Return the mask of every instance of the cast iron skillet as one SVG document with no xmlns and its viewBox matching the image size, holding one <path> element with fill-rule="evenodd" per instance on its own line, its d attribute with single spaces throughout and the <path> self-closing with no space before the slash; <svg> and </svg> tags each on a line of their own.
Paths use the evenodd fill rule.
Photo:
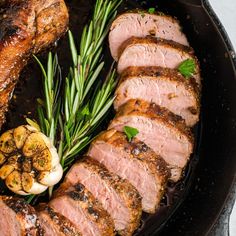
<svg viewBox="0 0 236 236">
<path fill-rule="evenodd" d="M 176 184 L 169 184 L 166 195 L 161 204 L 160 210 L 154 215 L 143 215 L 142 224 L 136 234 L 141 236 L 148 235 L 195 235 L 199 236 L 210 234 L 230 196 L 234 189 L 236 166 L 236 147 L 235 143 L 236 137 L 236 63 L 235 54 L 224 30 L 207 1 L 202 0 L 152 0 L 142 1 L 128 0 L 120 7 L 119 12 L 138 7 L 148 8 L 155 7 L 159 10 L 177 17 L 180 21 L 192 47 L 194 48 L 201 65 L 203 81 L 201 122 L 195 129 L 196 143 L 194 153 L 182 181 Z M 32 61 L 24 71 L 15 92 L 15 97 L 12 101 L 7 123 L 3 130 L 25 123 L 25 116 L 35 117 L 36 98 L 40 97 L 41 75 L 37 64 Z M 77 39 L 81 37 L 82 28 L 87 21 L 95 0 L 66 0 L 70 10 L 70 26 Z M 63 39 L 59 44 L 57 50 L 62 68 L 66 74 L 70 59 L 70 55 L 67 40 Z M 106 59 L 107 64 L 112 61 L 107 46 Z M 227 212 L 231 211 L 232 204 L 228 203 Z M 221 231 L 218 235 L 224 235 Z M 5 190 L 0 193 L 6 194 Z"/>
</svg>

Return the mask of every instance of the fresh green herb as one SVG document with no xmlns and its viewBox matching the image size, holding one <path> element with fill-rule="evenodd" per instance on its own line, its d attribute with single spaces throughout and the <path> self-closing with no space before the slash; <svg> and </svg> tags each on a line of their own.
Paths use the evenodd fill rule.
<svg viewBox="0 0 236 236">
<path fill-rule="evenodd" d="M 196 69 L 196 65 L 194 60 L 192 59 L 188 59 L 184 61 L 179 65 L 178 70 L 181 74 L 187 78 L 193 76 L 194 72 L 195 74 Z"/>
<path fill-rule="evenodd" d="M 65 84 L 62 89 L 57 74 L 61 75 L 60 69 L 56 55 L 54 59 L 50 53 L 48 59 L 47 73 L 39 61 L 44 77 L 44 93 L 45 97 L 44 102 L 40 101 L 38 112 L 41 130 L 52 138 L 57 146 L 62 166 L 66 169 L 76 157 L 77 154 L 91 141 L 93 132 L 101 121 L 108 110 L 111 106 L 114 99 L 113 94 L 116 83 L 116 74 L 115 70 L 111 69 L 104 83 L 99 83 L 95 90 L 93 88 L 104 66 L 104 62 L 101 61 L 104 42 L 109 31 L 110 26 L 116 14 L 116 10 L 122 1 L 120 0 L 97 0 L 92 19 L 89 24 L 84 27 L 79 50 L 76 47 L 72 33 L 69 31 L 69 41 L 73 63 L 65 80 Z"/>
<path fill-rule="evenodd" d="M 57 57 L 49 53 L 47 67 L 46 71 L 41 62 L 36 58 L 42 70 L 44 81 L 44 98 L 39 101 L 38 113 L 40 130 L 52 139 L 57 149 L 64 170 L 68 169 L 74 160 L 78 158 L 78 154 L 91 142 L 95 134 L 96 129 L 104 118 L 111 106 L 114 100 L 114 95 L 113 93 L 117 83 L 116 72 L 112 67 L 104 81 L 98 80 L 101 76 L 101 72 L 104 67 L 103 55 L 102 54 L 103 48 L 110 26 L 116 15 L 116 10 L 123 0 L 97 0 L 96 2 L 92 19 L 89 24 L 84 27 L 79 48 L 76 47 L 72 33 L 69 31 L 69 42 L 71 51 L 72 65 L 69 70 L 68 76 L 63 80 L 61 75 L 61 71 Z M 34 199 L 32 195 L 28 198 L 28 202 Z M 53 187 L 49 191 L 49 197 L 52 193 Z"/>
<path fill-rule="evenodd" d="M 27 118 L 26 117 L 26 122 L 31 126 L 35 128 L 39 131 L 41 131 L 40 128 L 40 127 L 37 122 L 31 119 Z M 18 140 L 20 137 L 21 136 L 18 137 L 17 135 Z"/>
<path fill-rule="evenodd" d="M 148 11 L 150 14 L 154 14 L 155 12 L 155 8 L 149 8 Z"/>
<path fill-rule="evenodd" d="M 133 138 L 139 133 L 138 129 L 128 126 L 125 126 L 124 129 L 124 133 L 125 133 L 127 137 L 129 142 L 133 139 L 131 138 Z"/>
<path fill-rule="evenodd" d="M 60 115 L 61 103 L 61 99 L 59 95 L 61 88 L 61 84 L 62 78 L 61 73 L 61 69 L 58 63 L 58 58 L 56 54 L 53 58 L 51 51 L 48 56 L 47 70 L 45 70 L 43 65 L 35 55 L 34 57 L 36 61 L 37 61 L 42 71 L 44 79 L 43 87 L 44 95 L 44 100 L 38 99 L 39 106 L 38 107 L 38 113 L 40 128 L 41 131 L 49 137 L 50 137 L 54 145 L 55 145 L 56 140 L 57 128 L 59 120 Z"/>
</svg>

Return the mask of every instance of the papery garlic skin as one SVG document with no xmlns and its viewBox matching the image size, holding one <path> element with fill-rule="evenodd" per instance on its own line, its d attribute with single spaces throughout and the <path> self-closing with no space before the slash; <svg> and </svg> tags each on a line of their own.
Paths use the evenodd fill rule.
<svg viewBox="0 0 236 236">
<path fill-rule="evenodd" d="M 61 165 L 59 163 L 55 168 L 55 169 L 50 172 L 46 172 L 42 174 L 41 179 L 40 181 L 39 179 L 39 182 L 45 185 L 49 186 L 53 186 L 60 181 L 63 175 L 63 169 Z"/>
<path fill-rule="evenodd" d="M 39 194 L 45 191 L 47 188 L 56 184 L 61 180 L 63 174 L 63 170 L 60 164 L 60 160 L 56 149 L 49 138 L 33 127 L 28 125 L 24 125 L 7 131 L 0 136 L 0 176 L 5 182 L 7 187 L 12 191 L 20 195 Z"/>
</svg>

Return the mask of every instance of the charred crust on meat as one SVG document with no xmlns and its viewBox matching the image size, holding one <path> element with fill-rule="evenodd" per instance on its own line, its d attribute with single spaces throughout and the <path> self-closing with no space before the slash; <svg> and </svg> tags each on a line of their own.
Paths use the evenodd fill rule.
<svg viewBox="0 0 236 236">
<path fill-rule="evenodd" d="M 86 156 L 83 160 L 78 163 L 78 165 L 83 165 L 83 162 L 86 166 L 86 168 L 90 169 L 92 172 L 100 176 L 101 178 L 102 179 L 108 183 L 119 193 L 122 191 L 124 195 L 128 192 L 132 194 L 137 194 L 139 200 L 140 198 L 140 196 L 137 191 L 127 180 L 123 179 L 116 175 L 108 171 L 104 165 L 95 160 L 90 158 L 91 157 Z M 136 205 L 137 208 L 140 207 L 140 201 L 138 200 L 139 201 L 134 201 Z M 129 200 L 133 201 L 133 197 Z"/>
<path fill-rule="evenodd" d="M 78 190 L 81 192 L 76 191 L 75 186 L 67 182 L 64 182 L 60 187 L 60 188 L 55 191 L 52 202 L 53 201 L 57 201 L 57 199 L 68 199 L 65 201 L 68 201 L 73 205 L 81 209 L 89 220 L 93 222 L 96 222 L 97 227 L 105 234 L 103 235 L 113 235 L 112 233 L 114 228 L 114 224 L 112 220 L 108 214 L 103 208 L 101 204 L 95 198 L 92 194 L 92 193 L 88 191 L 84 185 L 80 184 L 85 189 L 81 190 Z M 93 208 L 93 212 L 92 210 L 91 208 Z M 84 198 L 85 195 L 85 200 Z"/>
<path fill-rule="evenodd" d="M 132 66 L 127 68 L 122 72 L 119 85 L 120 84 L 129 78 L 136 77 L 157 77 L 159 78 L 164 77 L 169 80 L 171 81 L 175 81 L 181 83 L 183 83 L 186 87 L 187 88 L 191 89 L 198 94 L 200 93 L 198 86 L 194 78 L 190 77 L 192 78 L 187 79 L 183 76 L 175 69 L 165 68 L 156 66 L 142 67 L 138 67 Z"/>
<path fill-rule="evenodd" d="M 83 192 L 84 190 L 84 186 L 81 184 L 79 183 L 78 182 L 75 186 L 76 191 L 79 192 Z"/>
<path fill-rule="evenodd" d="M 92 207 L 94 206 L 89 206 L 88 209 L 89 214 L 90 214 L 96 219 L 100 218 L 99 217 L 99 213 Z"/>
<path fill-rule="evenodd" d="M 129 10 L 124 13 L 118 15 L 114 21 L 115 23 L 116 19 L 117 19 L 124 16 L 129 14 L 130 13 L 135 13 L 140 15 L 141 14 L 150 15 L 154 15 L 161 16 L 161 17 L 169 19 L 171 22 L 179 24 L 179 20 L 175 17 L 169 15 L 159 11 L 155 11 L 154 13 L 149 13 L 147 10 L 141 9 L 136 8 L 136 9 Z M 155 18 L 154 21 L 156 21 Z M 113 26 L 112 27 L 113 29 Z"/>
<path fill-rule="evenodd" d="M 54 209 L 50 207 L 46 204 L 40 204 L 37 209 L 39 213 L 39 215 L 43 214 L 47 214 L 52 221 L 59 229 L 59 231 L 66 235 L 71 236 L 80 236 L 81 234 L 78 230 L 73 224 L 72 222 L 62 215 L 54 210 Z M 46 222 L 49 223 L 51 222 Z M 44 231 L 44 233 L 43 236 L 45 233 Z"/>
<path fill-rule="evenodd" d="M 0 200 L 1 200 L 11 209 L 16 213 L 17 218 L 24 228 L 24 235 L 28 235 L 29 236 L 33 235 L 32 232 L 35 232 L 37 236 L 38 235 L 43 235 L 43 232 L 38 219 L 36 212 L 33 207 L 28 204 L 25 200 L 18 198 L 10 196 L 11 197 L 4 196 L 0 196 Z"/>
<path fill-rule="evenodd" d="M 198 110 L 194 107 L 189 107 L 188 109 L 191 113 L 195 115 L 198 114 Z"/>
<path fill-rule="evenodd" d="M 136 100 L 135 102 L 135 106 L 140 106 L 141 105 L 140 100 Z"/>
<path fill-rule="evenodd" d="M 5 28 L 7 29 L 3 31 L 2 29 L 0 32 L 0 40 L 1 40 L 7 37 L 10 38 L 13 36 L 18 34 L 19 32 L 19 28 L 15 26 L 13 26 L 9 28 Z"/>
<path fill-rule="evenodd" d="M 28 61 L 32 53 L 37 53 L 50 45 L 59 38 L 66 32 L 68 25 L 68 12 L 65 4 L 63 0 L 43 1 L 45 0 L 33 1 L 25 0 L 27 1 L 5 1 L 0 12 L 0 56 L 2 61 L 4 57 L 4 60 L 5 65 L 0 78 L 0 128 L 5 121 L 5 114 L 8 109 L 8 104 L 14 90 L 15 85 L 21 71 Z M 49 33 L 45 32 L 41 32 L 41 29 L 45 28 L 48 24 L 50 27 Z M 48 19 L 48 21 L 43 21 L 37 22 L 41 13 L 41 18 Z M 45 12 L 46 12 L 54 17 L 43 17 Z M 8 51 L 12 51 L 11 52 L 8 56 Z M 12 52 L 13 47 L 15 51 Z"/>
<path fill-rule="evenodd" d="M 103 132 L 94 140 L 92 145 L 96 145 L 96 142 L 105 142 L 109 144 L 110 145 L 118 147 L 118 148 L 123 150 L 127 153 L 130 154 L 130 158 L 134 158 L 138 159 L 143 162 L 149 164 L 147 165 L 154 164 L 152 165 L 156 167 L 154 168 L 159 168 L 160 172 L 159 172 L 163 177 L 167 179 L 170 175 L 167 165 L 163 158 L 159 156 L 149 147 L 144 143 L 136 138 L 133 138 L 131 142 L 128 142 L 125 135 L 122 132 L 111 130 L 110 130 Z M 112 136 L 110 135 L 112 132 Z"/>
<path fill-rule="evenodd" d="M 181 51 L 191 55 L 192 59 L 193 58 L 198 62 L 196 57 L 194 55 L 194 50 L 190 46 L 186 46 L 171 40 L 168 40 L 154 37 L 150 36 L 145 36 L 147 37 L 140 38 L 136 37 L 132 37 L 125 41 L 120 47 L 118 53 L 118 55 L 119 59 L 121 55 L 124 51 L 127 48 L 131 45 L 136 44 L 141 44 L 146 43 L 158 45 L 164 45 L 164 46 L 173 48 Z M 198 63 L 197 64 L 198 66 Z"/>
<path fill-rule="evenodd" d="M 193 145 L 194 140 L 192 132 L 190 128 L 186 126 L 185 120 L 180 117 L 180 116 L 176 115 L 165 108 L 159 106 L 154 103 L 150 103 L 140 99 L 131 99 L 125 104 L 120 107 L 115 117 L 115 119 L 121 116 L 126 115 L 124 116 L 137 115 L 146 116 L 153 120 L 159 120 L 169 126 L 173 128 L 178 130 L 178 131 L 186 136 Z"/>
<path fill-rule="evenodd" d="M 192 114 L 197 115 L 199 115 L 200 111 L 200 91 L 201 89 L 194 78 L 190 77 L 192 78 L 187 79 L 180 74 L 177 70 L 173 69 L 151 66 L 153 67 L 129 67 L 122 72 L 120 80 L 116 93 L 119 102 L 119 97 L 120 87 L 122 90 L 122 85 L 127 81 L 135 79 L 138 77 L 141 79 L 151 78 L 154 80 L 168 81 L 172 82 L 173 81 L 176 85 L 177 86 L 184 86 L 184 87 L 189 94 L 195 99 L 196 103 L 195 111 L 193 108 L 193 113 L 189 110 Z M 169 94 L 167 98 L 171 99 L 175 97 L 175 94 Z M 138 102 L 134 103 L 137 104 Z"/>
<path fill-rule="evenodd" d="M 72 191 L 68 193 L 68 197 L 69 196 L 74 200 L 76 201 L 80 201 L 84 202 L 88 201 L 88 198 L 86 194 L 82 192 L 74 191 Z"/>
<path fill-rule="evenodd" d="M 127 226 L 121 235 L 129 235 L 137 227 L 137 223 L 141 216 L 141 197 L 136 189 L 125 179 L 120 178 L 119 176 L 111 172 L 102 164 L 88 156 L 85 156 L 82 160 L 75 164 L 74 171 L 79 171 L 85 168 L 92 176 L 96 176 L 96 179 L 100 179 L 105 186 L 113 191 L 121 201 L 123 205 L 127 207 L 130 215 L 130 219 L 133 219 L 133 221 L 128 222 Z M 89 206 L 88 210 L 90 214 L 94 214 L 94 210 L 95 210 L 94 206 L 90 201 Z M 79 176 L 80 181 L 83 182 L 83 180 Z M 66 181 L 71 181 L 67 178 L 66 176 Z M 95 213 L 99 213 L 99 211 L 95 211 Z M 93 216 L 97 217 L 96 214 Z M 98 200 L 100 199 L 98 196 Z"/>
<path fill-rule="evenodd" d="M 14 212 L 19 213 L 27 214 L 28 210 L 28 204 L 22 199 L 16 199 L 18 200 L 11 198 L 9 198 L 5 200 L 5 202 Z"/>
<path fill-rule="evenodd" d="M 151 36 L 155 36 L 156 34 L 155 29 L 151 29 L 153 30 L 149 30 L 150 37 Z"/>
</svg>

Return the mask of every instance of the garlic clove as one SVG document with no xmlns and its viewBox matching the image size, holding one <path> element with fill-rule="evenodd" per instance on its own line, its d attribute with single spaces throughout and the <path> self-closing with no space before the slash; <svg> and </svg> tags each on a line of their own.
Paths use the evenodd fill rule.
<svg viewBox="0 0 236 236">
<path fill-rule="evenodd" d="M 30 132 L 26 127 L 27 126 L 20 126 L 16 128 L 15 128 L 13 132 L 13 135 L 15 142 L 17 148 L 20 149 L 22 148 Z"/>
<path fill-rule="evenodd" d="M 34 181 L 34 176 L 33 178 L 32 174 L 24 172 L 22 175 L 22 187 L 25 192 L 30 192 L 31 187 L 32 188 Z"/>
<path fill-rule="evenodd" d="M 6 158 L 3 153 L 0 152 L 0 165 L 2 165 L 6 160 Z"/>
<path fill-rule="evenodd" d="M 5 181 L 6 184 L 9 189 L 14 192 L 18 191 L 22 189 L 22 186 L 21 175 L 19 171 L 14 170 L 11 174 L 8 175 Z"/>
<path fill-rule="evenodd" d="M 13 172 L 15 168 L 13 167 L 15 166 L 9 165 L 8 164 L 3 166 L 0 168 L 0 178 L 4 180 L 8 177 L 7 176 Z"/>
<path fill-rule="evenodd" d="M 60 159 L 56 149 L 53 145 L 50 149 L 51 154 L 52 158 L 51 163 L 52 168 L 50 169 L 54 169 L 59 163 L 60 165 Z"/>
<path fill-rule="evenodd" d="M 46 149 L 44 150 L 38 154 L 33 157 L 33 167 L 39 171 L 49 171 L 53 168 L 52 167 L 51 163 L 52 157 L 51 153 L 49 149 Z"/>
<path fill-rule="evenodd" d="M 49 187 L 36 182 L 34 178 L 35 177 L 31 175 L 33 174 L 25 173 L 23 173 L 22 176 L 22 185 L 24 192 L 31 194 L 39 194 L 46 190 Z"/>
<path fill-rule="evenodd" d="M 59 163 L 52 171 L 48 172 L 41 172 L 39 176 L 38 177 L 38 181 L 44 185 L 51 186 L 52 186 L 58 183 L 61 179 L 63 175 L 63 169 L 61 165 Z"/>
<path fill-rule="evenodd" d="M 1 135 L 0 140 L 0 150 L 1 152 L 9 154 L 13 152 L 16 148 L 13 136 L 13 132 L 14 131 L 10 130 L 6 132 Z"/>
<path fill-rule="evenodd" d="M 26 157 L 30 157 L 34 155 L 38 154 L 45 149 L 47 149 L 47 146 L 43 138 L 41 137 L 44 136 L 40 133 L 34 132 L 36 133 L 31 133 L 27 138 L 23 147 L 23 153 Z"/>
<path fill-rule="evenodd" d="M 29 192 L 31 194 L 39 194 L 47 190 L 48 188 L 48 186 L 43 185 L 37 182 L 34 182 L 32 187 Z"/>
</svg>

